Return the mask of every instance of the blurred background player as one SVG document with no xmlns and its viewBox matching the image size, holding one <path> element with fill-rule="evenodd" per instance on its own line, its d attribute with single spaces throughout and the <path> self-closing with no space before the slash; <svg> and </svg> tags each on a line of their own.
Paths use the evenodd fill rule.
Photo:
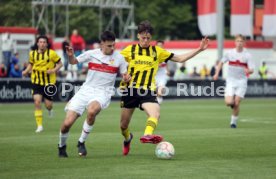
<svg viewBox="0 0 276 179">
<path fill-rule="evenodd" d="M 217 60 L 216 62 L 212 67 L 210 72 L 210 76 L 213 77 L 214 76 L 217 69 L 219 65 L 220 61 L 221 60 Z M 222 71 L 221 69 L 218 77 L 220 79 L 221 79 L 223 75 L 222 72 Z"/>
<path fill-rule="evenodd" d="M 237 35 L 235 38 L 235 48 L 225 53 L 219 64 L 215 74 L 213 77 L 215 81 L 218 79 L 220 70 L 221 70 L 224 63 L 228 62 L 228 67 L 227 72 L 225 92 L 225 101 L 226 105 L 232 107 L 232 113 L 230 125 L 231 128 L 237 128 L 237 122 L 239 114 L 241 100 L 244 98 L 246 92 L 247 86 L 248 76 L 254 72 L 254 65 L 251 54 L 244 48 L 245 42 L 245 38 L 241 35 Z"/>
<path fill-rule="evenodd" d="M 70 42 L 74 50 L 75 55 L 76 57 L 82 53 L 85 49 L 86 44 L 83 38 L 79 33 L 77 29 L 75 29 L 72 31 L 72 35 L 70 37 Z M 82 63 L 78 63 L 77 65 L 79 73 L 80 71 L 81 73 L 82 67 L 83 69 L 83 65 Z"/>
<path fill-rule="evenodd" d="M 126 74 L 127 70 L 127 64 L 125 61 L 123 56 L 118 52 L 114 51 L 115 47 L 115 36 L 113 32 L 109 31 L 104 31 L 101 36 L 101 48 L 96 49 L 87 51 L 77 57 L 75 57 L 73 48 L 68 46 L 67 47 L 67 53 L 70 64 L 76 64 L 86 62 L 88 62 L 89 70 L 87 75 L 86 80 L 80 89 L 68 103 L 65 108 L 66 112 L 66 116 L 61 126 L 60 133 L 58 148 L 59 150 L 59 157 L 68 157 L 66 150 L 66 141 L 68 137 L 69 131 L 71 127 L 77 119 L 87 108 L 87 117 L 83 124 L 83 129 L 77 145 L 78 149 L 79 156 L 87 156 L 87 151 L 85 145 L 85 141 L 92 130 L 95 122 L 96 117 L 101 111 L 109 106 L 111 98 L 110 89 L 114 88 L 114 85 L 118 71 L 123 75 L 123 79 L 126 83 L 130 80 L 130 76 Z"/>
<path fill-rule="evenodd" d="M 142 21 L 138 26 L 138 32 L 137 36 L 140 43 L 127 46 L 121 53 L 129 64 L 128 69 L 128 73 L 132 77 L 129 83 L 122 82 L 120 86 L 124 91 L 121 100 L 121 132 L 124 137 L 123 148 L 123 155 L 128 155 L 130 148 L 130 143 L 133 137 L 133 136 L 128 127 L 135 108 L 139 108 L 145 111 L 147 115 L 147 120 L 144 135 L 140 138 L 140 142 L 145 143 L 151 143 L 155 144 L 160 142 L 163 140 L 163 136 L 153 134 L 158 122 L 160 115 L 160 107 L 156 98 L 156 86 L 155 77 L 160 63 L 170 60 L 182 63 L 190 59 L 204 50 L 208 47 L 209 41 L 206 37 L 201 41 L 199 48 L 187 53 L 179 55 L 175 55 L 158 46 L 151 46 L 150 44 L 153 33 L 153 28 L 149 21 Z"/>
<path fill-rule="evenodd" d="M 2 41 L 0 42 L 3 58 L 3 62 L 5 65 L 7 69 L 7 75 L 9 75 L 10 71 L 11 60 L 12 54 L 15 50 L 15 45 L 10 33 L 3 33 L 5 34 L 1 35 L 2 39 L 0 39 Z"/>
<path fill-rule="evenodd" d="M 34 115 L 36 120 L 37 126 L 36 132 L 38 133 L 43 131 L 43 127 L 42 124 L 43 118 L 41 104 L 43 98 L 44 100 L 45 106 L 48 110 L 50 116 L 52 116 L 53 100 L 53 96 L 46 93 L 47 89 L 56 83 L 56 74 L 63 65 L 60 58 L 55 51 L 48 48 L 48 37 L 42 35 L 37 38 L 36 43 L 34 49 L 30 51 L 29 56 L 29 63 L 26 69 L 22 73 L 23 76 L 28 76 L 29 72 L 32 72 L 31 76 L 31 80 L 33 92 L 33 97 L 35 108 Z"/>
<path fill-rule="evenodd" d="M 70 45 L 69 38 L 66 36 L 65 36 L 63 41 L 62 42 L 62 47 L 64 62 L 64 69 L 67 73 L 68 67 L 68 57 L 66 53 L 66 46 L 69 46 Z"/>
<path fill-rule="evenodd" d="M 185 63 L 182 63 L 180 67 L 178 67 L 174 74 L 173 79 L 173 80 L 177 81 L 187 79 L 188 77 L 188 75 L 186 65 Z"/>
<path fill-rule="evenodd" d="M 158 70 L 156 74 L 156 79 L 157 95 L 157 100 L 159 104 L 161 104 L 163 100 L 163 91 L 167 83 L 169 76 L 168 78 L 169 72 L 168 67 L 166 62 L 162 62 L 164 63 L 160 63 L 159 66 Z M 164 41 L 160 40 L 158 40 L 156 44 L 158 46 L 162 48 L 163 48 L 164 44 Z"/>
<path fill-rule="evenodd" d="M 262 66 L 259 67 L 259 71 L 258 72 L 260 76 L 260 79 L 265 80 L 267 79 L 268 69 L 268 68 L 265 62 L 262 62 Z"/>
</svg>

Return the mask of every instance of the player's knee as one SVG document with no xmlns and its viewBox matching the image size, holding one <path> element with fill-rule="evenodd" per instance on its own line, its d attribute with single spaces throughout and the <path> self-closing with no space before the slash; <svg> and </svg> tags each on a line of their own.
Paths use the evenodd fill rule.
<svg viewBox="0 0 276 179">
<path fill-rule="evenodd" d="M 234 104 L 234 101 L 226 100 L 225 101 L 226 106 L 230 106 Z"/>
<path fill-rule="evenodd" d="M 160 113 L 159 112 L 155 112 L 153 113 L 149 116 L 155 118 L 159 120 L 160 116 Z"/>
<path fill-rule="evenodd" d="M 34 104 L 36 107 L 40 107 L 41 105 L 41 101 L 40 100 L 36 100 L 35 99 Z"/>
<path fill-rule="evenodd" d="M 62 134 L 63 133 L 67 133 L 70 129 L 72 125 L 70 122 L 66 121 L 65 121 L 62 126 L 61 129 Z"/>
<path fill-rule="evenodd" d="M 87 113 L 88 118 L 95 118 L 97 114 L 97 111 L 92 109 L 93 110 L 89 110 Z"/>
<path fill-rule="evenodd" d="M 128 127 L 128 122 L 125 120 L 121 120 L 120 124 L 120 128 L 123 130 L 127 129 Z"/>
<path fill-rule="evenodd" d="M 47 104 L 45 105 L 47 109 L 47 110 L 51 110 L 53 107 L 53 105 L 51 104 Z"/>
<path fill-rule="evenodd" d="M 240 101 L 235 101 L 235 107 L 239 107 L 240 105 Z"/>
</svg>

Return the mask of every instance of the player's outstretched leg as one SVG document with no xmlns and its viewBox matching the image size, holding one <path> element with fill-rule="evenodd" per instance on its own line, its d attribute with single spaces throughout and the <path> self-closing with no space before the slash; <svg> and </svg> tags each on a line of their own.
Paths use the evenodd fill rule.
<svg viewBox="0 0 276 179">
<path fill-rule="evenodd" d="M 163 139 L 164 138 L 160 135 L 145 135 L 141 137 L 140 140 L 141 143 L 150 143 L 155 144 L 160 143 Z"/>
<path fill-rule="evenodd" d="M 163 139 L 164 138 L 160 135 L 154 135 L 153 132 L 157 125 L 158 121 L 158 119 L 153 117 L 149 117 L 151 118 L 148 118 L 145 131 L 144 136 L 141 137 L 140 140 L 141 143 L 149 143 L 156 144 L 162 141 Z"/>
</svg>

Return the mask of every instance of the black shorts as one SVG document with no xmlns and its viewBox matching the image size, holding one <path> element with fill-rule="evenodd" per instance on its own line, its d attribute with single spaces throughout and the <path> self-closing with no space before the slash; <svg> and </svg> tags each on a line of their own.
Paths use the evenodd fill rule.
<svg viewBox="0 0 276 179">
<path fill-rule="evenodd" d="M 155 91 L 141 89 L 131 88 L 127 88 L 123 93 L 122 91 L 121 104 L 121 108 L 138 108 L 138 107 L 142 110 L 143 110 L 141 106 L 142 106 L 142 104 L 147 102 L 154 103 L 158 103 L 157 99 L 157 95 Z"/>
<path fill-rule="evenodd" d="M 38 85 L 36 84 L 32 84 L 33 95 L 38 94 L 42 95 L 43 97 L 51 101 L 53 101 L 53 95 L 49 95 L 46 93 L 45 92 L 45 86 Z"/>
</svg>

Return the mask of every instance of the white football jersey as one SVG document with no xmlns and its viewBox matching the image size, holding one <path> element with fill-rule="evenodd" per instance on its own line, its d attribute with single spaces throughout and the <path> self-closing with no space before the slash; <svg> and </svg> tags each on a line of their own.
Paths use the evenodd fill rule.
<svg viewBox="0 0 276 179">
<path fill-rule="evenodd" d="M 252 69 L 254 69 L 254 62 L 253 62 L 251 54 L 245 49 L 244 48 L 242 52 L 237 52 L 237 50 L 236 49 L 232 49 L 225 53 L 222 59 L 222 61 L 223 63 L 228 62 L 227 76 L 226 80 L 229 81 L 240 81 L 247 82 L 248 74 L 245 73 L 245 68 Z"/>
<path fill-rule="evenodd" d="M 167 63 L 163 62 L 164 63 L 160 63 L 158 68 L 157 75 L 166 75 L 167 73 L 167 68 L 166 70 Z"/>
<path fill-rule="evenodd" d="M 77 57 L 78 62 L 81 63 L 88 63 L 88 71 L 87 75 L 86 80 L 83 85 L 83 86 L 87 87 L 98 88 L 106 88 L 113 87 L 116 79 L 117 73 L 120 72 L 120 74 L 126 73 L 127 71 L 127 63 L 124 58 L 119 52 L 115 51 L 114 51 L 112 55 L 104 55 L 101 50 L 102 49 L 93 49 L 95 50 L 90 50 L 85 52 Z"/>
</svg>

